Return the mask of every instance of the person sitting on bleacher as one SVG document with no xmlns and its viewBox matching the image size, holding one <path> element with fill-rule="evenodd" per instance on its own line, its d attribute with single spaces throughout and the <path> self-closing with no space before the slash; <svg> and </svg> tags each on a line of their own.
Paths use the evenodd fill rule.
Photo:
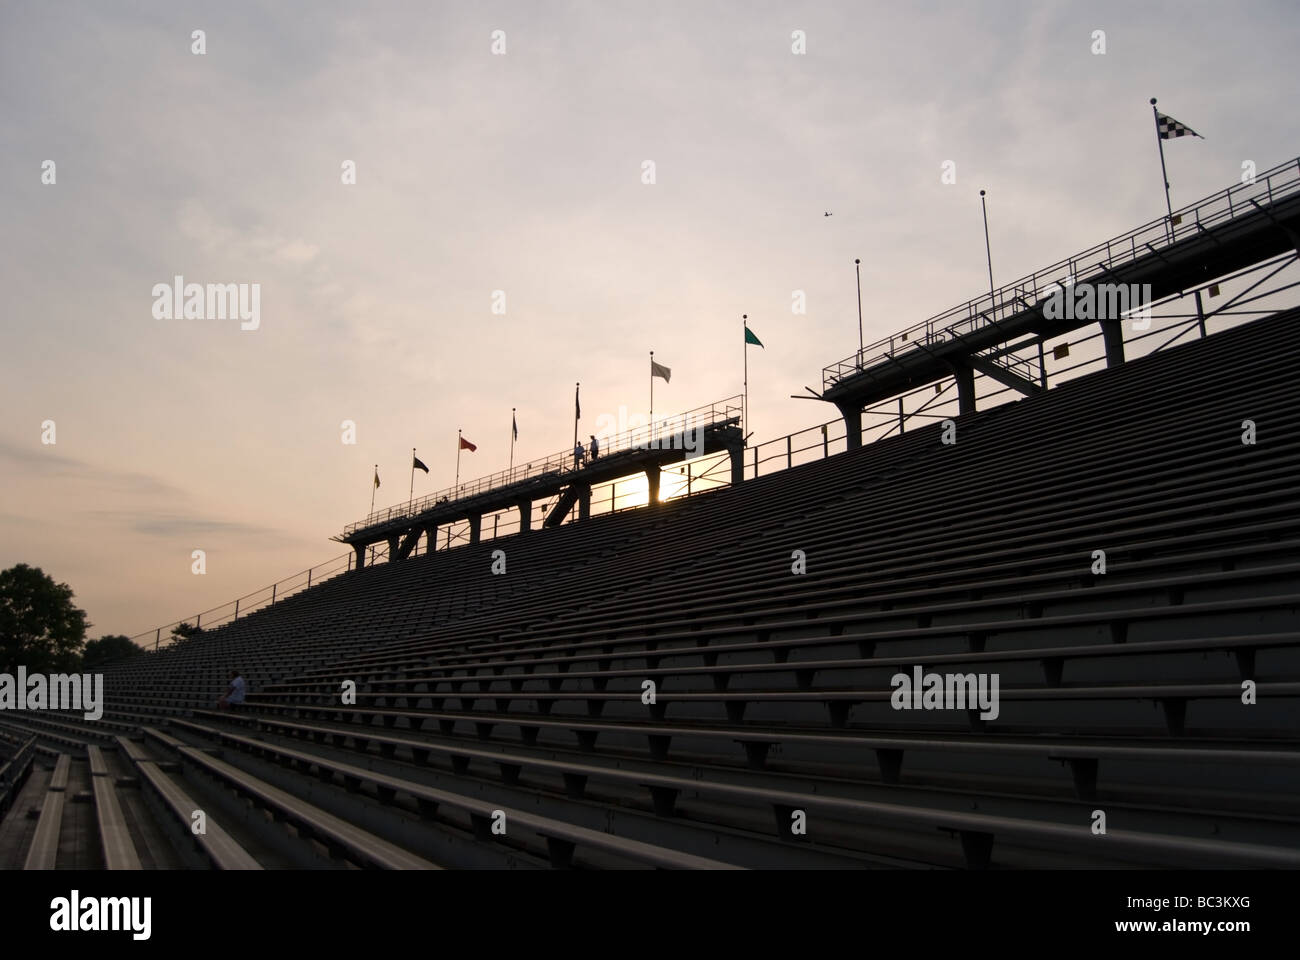
<svg viewBox="0 0 1300 960">
<path fill-rule="evenodd" d="M 219 709 L 228 709 L 235 705 L 241 705 L 244 701 L 246 684 L 238 670 L 231 670 L 228 691 L 219 699 L 217 704 Z"/>
</svg>

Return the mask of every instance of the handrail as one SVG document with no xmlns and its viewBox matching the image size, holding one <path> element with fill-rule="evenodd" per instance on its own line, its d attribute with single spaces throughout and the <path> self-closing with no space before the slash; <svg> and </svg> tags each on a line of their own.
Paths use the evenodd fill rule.
<svg viewBox="0 0 1300 960">
<path fill-rule="evenodd" d="M 1300 158 L 1292 159 L 1256 176 L 1252 182 L 1237 184 L 1174 212 L 1172 219 L 1166 215 L 997 289 L 861 348 L 857 353 L 823 369 L 823 391 L 863 369 L 869 364 L 890 358 L 899 344 L 928 343 L 946 339 L 945 335 L 966 334 L 990 325 L 1015 311 L 1024 309 L 1073 277 L 1076 281 L 1095 270 L 1100 273 L 1200 232 L 1208 225 L 1256 211 L 1253 199 L 1273 200 L 1300 189 Z"/>
<path fill-rule="evenodd" d="M 328 560 L 243 596 L 198 613 L 194 617 L 181 619 L 129 637 L 139 645 L 142 639 L 153 635 L 155 650 L 161 645 L 163 630 L 191 623 L 198 628 L 207 629 L 238 619 L 241 613 L 245 615 L 263 607 L 273 605 L 292 595 L 296 586 L 306 589 L 351 568 L 353 553 L 348 553 Z M 206 628 L 204 624 L 204 617 L 208 618 Z"/>
<path fill-rule="evenodd" d="M 546 456 L 509 469 L 461 483 L 418 499 L 414 499 L 372 512 L 363 520 L 347 525 L 344 529 L 344 535 L 391 521 L 419 515 L 442 502 L 462 499 L 514 484 L 526 479 L 577 471 L 572 450 Z M 646 447 L 662 437 L 672 436 L 673 432 L 703 428 L 741 416 L 742 395 L 735 395 L 613 436 L 604 438 L 601 447 L 603 456 Z"/>
</svg>

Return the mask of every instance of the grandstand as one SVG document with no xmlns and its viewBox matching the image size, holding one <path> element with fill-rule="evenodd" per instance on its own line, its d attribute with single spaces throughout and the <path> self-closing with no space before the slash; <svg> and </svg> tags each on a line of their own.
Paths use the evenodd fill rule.
<svg viewBox="0 0 1300 960">
<path fill-rule="evenodd" d="M 784 468 L 637 509 L 585 514 L 569 523 L 358 566 L 214 630 L 106 668 L 108 707 L 96 723 L 69 712 L 0 715 L 0 864 L 13 868 L 795 868 L 1300 867 L 1300 561 L 1300 502 L 1300 309 L 1291 306 L 1143 356 L 1116 357 L 1112 327 L 1103 370 L 1027 390 L 1017 401 L 977 405 L 972 374 L 955 413 L 875 439 Z M 999 708 L 895 709 L 892 678 L 915 671 L 998 677 Z M 1201 292 L 1246 268 L 1272 269 L 1282 250 L 1250 234 L 1256 260 L 1193 271 L 1175 257 L 1184 284 L 1160 297 L 1196 296 L 1197 314 L 1178 322 L 1207 330 Z M 1294 192 L 1245 206 L 1254 229 L 1295 239 Z M 827 399 L 841 407 L 854 378 L 879 388 L 861 354 L 827 381 Z M 231 666 L 241 669 L 253 692 L 240 710 L 213 708 Z M 1190 254 L 1210 264 L 1224 244 L 1208 239 Z M 897 391 L 932 387 L 925 372 L 898 382 Z M 1067 333 L 1038 331 L 1035 349 Z"/>
</svg>

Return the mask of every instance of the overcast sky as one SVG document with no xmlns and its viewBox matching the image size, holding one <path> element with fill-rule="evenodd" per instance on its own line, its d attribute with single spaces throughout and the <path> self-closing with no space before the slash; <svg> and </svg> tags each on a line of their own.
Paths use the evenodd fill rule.
<svg viewBox="0 0 1300 960">
<path fill-rule="evenodd" d="M 981 294 L 987 284 L 978 189 L 987 188 L 995 277 L 1007 282 L 1164 213 L 1150 100 L 1206 137 L 1166 143 L 1175 207 L 1237 182 L 1244 160 L 1263 170 L 1300 154 L 1296 98 L 1300 16 L 1294 2 L 674 3 L 360 3 L 0 2 L 0 378 L 5 414 L 0 420 L 0 568 L 24 561 L 71 585 L 93 623 L 91 634 L 139 632 L 225 601 L 343 552 L 327 539 L 367 512 L 373 463 L 380 464 L 379 506 L 406 499 L 411 446 L 433 471 L 416 479 L 417 497 L 452 483 L 457 428 L 479 446 L 461 462 L 463 478 L 506 467 L 511 407 L 518 407 L 520 460 L 564 449 L 571 441 L 573 382 L 581 380 L 585 435 L 600 414 L 646 411 L 649 350 L 674 373 L 656 386 L 656 412 L 667 414 L 741 392 L 741 313 L 767 347 L 750 351 L 750 427 L 762 441 L 833 418 L 833 407 L 789 398 L 858 346 L 853 259 L 860 256 L 868 342 Z M 153 288 L 179 274 L 188 282 L 259 284 L 260 327 L 241 331 L 239 320 L 155 318 Z M 191 550 L 207 551 L 207 575 L 191 575 Z M 356 444 L 342 443 L 342 420 L 356 422 Z M 795 290 L 806 292 L 807 314 L 791 311 Z M 941 183 L 944 161 L 955 163 L 956 184 Z M 491 312 L 495 290 L 505 291 L 505 315 Z M 193 54 L 193 31 L 204 30 L 205 54 Z M 55 444 L 42 443 L 44 421 L 55 421 Z M 356 184 L 343 184 L 343 163 L 355 162 Z"/>
</svg>

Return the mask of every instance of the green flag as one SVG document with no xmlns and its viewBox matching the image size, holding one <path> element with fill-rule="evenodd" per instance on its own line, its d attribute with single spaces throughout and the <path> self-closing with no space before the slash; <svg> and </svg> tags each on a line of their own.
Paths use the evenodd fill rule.
<svg viewBox="0 0 1300 960">
<path fill-rule="evenodd" d="M 765 347 L 754 333 L 745 325 L 745 343 L 757 345 L 761 347 Z"/>
</svg>

